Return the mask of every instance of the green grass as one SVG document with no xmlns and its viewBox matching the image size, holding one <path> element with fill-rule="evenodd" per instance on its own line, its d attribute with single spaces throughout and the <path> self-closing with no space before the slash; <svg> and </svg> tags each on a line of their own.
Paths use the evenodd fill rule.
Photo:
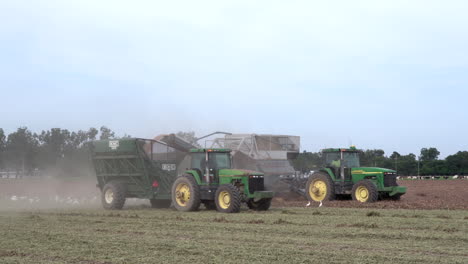
<svg viewBox="0 0 468 264">
<path fill-rule="evenodd" d="M 224 214 L 204 210 L 192 213 L 181 213 L 173 210 L 131 209 L 122 211 L 84 210 L 55 210 L 28 212 L 0 212 L 0 263 L 214 263 L 468 263 L 468 211 L 347 209 L 333 208 L 275 208 L 269 211 L 261 213 L 244 210 L 238 214 Z"/>
</svg>

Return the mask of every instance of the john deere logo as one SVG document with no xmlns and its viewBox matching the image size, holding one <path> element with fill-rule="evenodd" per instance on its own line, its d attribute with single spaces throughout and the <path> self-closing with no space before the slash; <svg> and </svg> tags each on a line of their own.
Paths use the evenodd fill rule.
<svg viewBox="0 0 468 264">
<path fill-rule="evenodd" d="M 111 150 L 116 150 L 119 146 L 119 141 L 117 140 L 113 140 L 115 141 L 109 141 L 109 148 L 113 149 Z"/>
</svg>

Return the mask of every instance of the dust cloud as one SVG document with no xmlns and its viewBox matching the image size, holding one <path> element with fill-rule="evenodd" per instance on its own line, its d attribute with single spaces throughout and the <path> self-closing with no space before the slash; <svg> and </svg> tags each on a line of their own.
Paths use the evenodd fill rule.
<svg viewBox="0 0 468 264">
<path fill-rule="evenodd" d="M 8 179 L 0 178 L 0 210 L 44 209 L 77 208 L 98 208 L 100 205 L 100 194 L 99 190 L 96 186 L 96 180 L 89 178 L 78 178 L 62 179 L 47 177 L 39 177 L 28 177 Z"/>
</svg>

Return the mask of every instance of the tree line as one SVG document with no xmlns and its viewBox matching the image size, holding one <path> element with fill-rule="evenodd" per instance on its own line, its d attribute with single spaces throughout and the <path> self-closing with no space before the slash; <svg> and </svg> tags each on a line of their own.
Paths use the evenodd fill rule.
<svg viewBox="0 0 468 264">
<path fill-rule="evenodd" d="M 21 127 L 7 135 L 0 127 L 0 171 L 12 171 L 32 175 L 36 170 L 47 175 L 68 176 L 81 176 L 89 173 L 89 155 L 86 142 L 93 140 L 118 138 L 113 131 L 105 126 L 101 126 L 99 129 L 93 128 L 86 130 L 70 131 L 66 129 L 56 128 L 45 130 L 35 134 L 26 127 Z M 418 157 L 414 154 L 402 155 L 395 151 L 389 155 L 385 155 L 384 151 L 380 149 L 359 151 L 361 166 L 372 167 L 382 167 L 396 170 L 401 175 L 468 175 L 468 151 L 460 151 L 443 159 L 439 159 L 440 152 L 435 148 L 421 148 Z M 292 162 L 296 170 L 305 172 L 320 169 L 322 162 L 321 153 L 304 151 Z M 177 135 L 190 141 L 195 141 L 194 132 L 178 132 Z"/>
<path fill-rule="evenodd" d="M 412 153 L 406 155 L 402 155 L 395 151 L 391 154 L 386 156 L 384 151 L 380 149 L 368 150 L 359 150 L 360 164 L 363 167 L 379 167 L 392 169 L 397 171 L 399 175 L 408 176 L 423 175 L 468 175 L 468 151 L 460 151 L 443 159 L 439 159 L 440 152 L 434 147 L 422 148 L 418 156 Z M 316 152 L 310 152 L 304 151 L 297 156 L 299 157 L 292 162 L 296 170 L 305 172 L 319 169 L 322 164 L 322 159 L 320 153 Z"/>
<path fill-rule="evenodd" d="M 34 133 L 26 127 L 21 127 L 7 136 L 2 128 L 0 128 L 0 171 L 7 172 L 14 172 L 26 175 L 33 175 L 37 173 L 56 176 L 80 176 L 88 174 L 89 170 L 89 160 L 88 149 L 85 143 L 91 140 L 115 138 L 115 133 L 109 128 L 103 126 L 98 129 L 94 128 L 89 128 L 88 130 L 70 131 L 66 129 L 57 128 L 53 128 L 49 130 L 44 130 L 39 133 Z"/>
</svg>

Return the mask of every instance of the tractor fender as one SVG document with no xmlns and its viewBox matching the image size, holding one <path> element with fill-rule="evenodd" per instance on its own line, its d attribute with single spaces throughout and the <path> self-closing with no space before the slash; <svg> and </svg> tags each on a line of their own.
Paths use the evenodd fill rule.
<svg viewBox="0 0 468 264">
<path fill-rule="evenodd" d="M 332 179 L 334 181 L 336 181 L 336 177 L 333 172 L 330 168 L 322 168 L 324 169 L 320 169 L 319 171 L 329 175 Z"/>
<path fill-rule="evenodd" d="M 184 172 L 185 173 L 181 175 L 178 177 L 182 176 L 186 176 L 189 175 L 193 177 L 197 183 L 198 184 L 200 185 L 202 183 L 201 179 L 202 175 L 198 175 L 200 174 L 195 170 L 188 170 Z"/>
</svg>

